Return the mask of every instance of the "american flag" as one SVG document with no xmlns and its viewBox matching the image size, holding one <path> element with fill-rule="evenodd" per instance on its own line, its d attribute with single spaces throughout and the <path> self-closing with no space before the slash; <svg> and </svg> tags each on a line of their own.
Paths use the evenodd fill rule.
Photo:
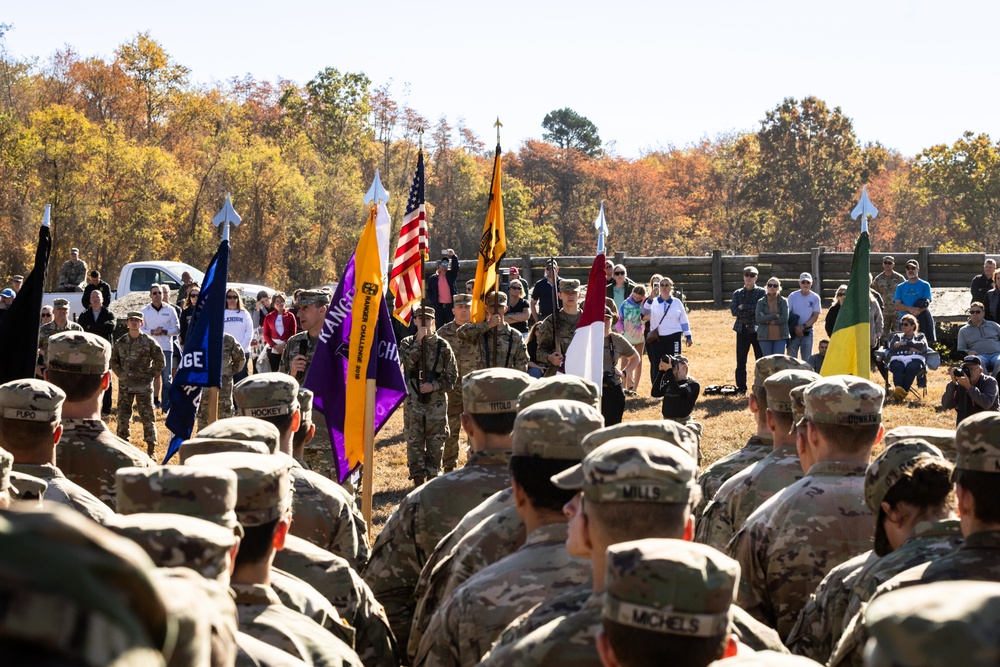
<svg viewBox="0 0 1000 667">
<path fill-rule="evenodd" d="M 413 304 L 419 304 L 423 294 L 422 281 L 422 261 L 428 258 L 429 250 L 424 192 L 425 183 L 423 153 L 419 152 L 416 171 L 412 182 L 390 277 L 390 289 L 394 296 L 394 316 L 405 324 L 410 325 Z"/>
</svg>

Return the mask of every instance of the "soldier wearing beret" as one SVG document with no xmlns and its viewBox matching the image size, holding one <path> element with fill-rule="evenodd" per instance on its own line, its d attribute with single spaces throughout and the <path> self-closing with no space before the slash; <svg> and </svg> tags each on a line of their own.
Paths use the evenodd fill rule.
<svg viewBox="0 0 1000 667">
<path fill-rule="evenodd" d="M 793 402 L 789 394 L 798 387 L 804 387 L 821 377 L 817 373 L 803 370 L 785 370 L 770 376 L 763 382 L 767 398 L 766 419 L 773 442 L 773 451 L 752 466 L 741 471 L 726 481 L 706 508 L 698 527 L 696 541 L 724 551 L 735 533 L 752 513 L 769 498 L 801 479 L 804 474 L 796 446 L 796 436 L 791 428 L 793 420 Z"/>
<path fill-rule="evenodd" d="M 779 371 L 791 369 L 812 370 L 808 364 L 798 359 L 785 355 L 769 355 L 756 360 L 752 390 L 748 396 L 748 407 L 755 419 L 757 428 L 755 435 L 751 436 L 742 448 L 715 462 L 704 471 L 698 481 L 702 489 L 702 503 L 696 509 L 696 521 L 700 521 L 701 516 L 708 502 L 712 500 L 724 482 L 740 471 L 753 465 L 773 451 L 773 437 L 767 425 L 766 413 L 767 407 L 767 397 L 764 385 L 766 379 Z"/>
<path fill-rule="evenodd" d="M 482 367 L 481 349 L 476 340 L 459 336 L 459 330 L 471 322 L 471 313 L 472 295 L 468 293 L 454 294 L 453 319 L 445 324 L 439 326 L 436 332 L 438 336 L 449 344 L 454 355 L 457 372 L 456 382 L 447 392 L 448 402 L 447 415 L 449 430 L 442 451 L 442 465 L 445 472 L 449 472 L 456 467 L 459 454 L 459 441 L 461 433 L 460 416 L 462 412 L 461 397 L 461 379 L 467 374 Z"/>
<path fill-rule="evenodd" d="M 442 452 L 450 433 L 449 404 L 455 399 L 461 414 L 461 395 L 453 399 L 450 392 L 460 377 L 451 345 L 433 330 L 433 309 L 425 306 L 414 316 L 417 334 L 404 338 L 399 344 L 399 355 L 408 388 L 408 394 L 404 404 L 404 436 L 407 442 L 407 461 L 410 479 L 417 488 L 428 478 L 434 478 L 441 474 Z M 456 319 L 462 307 L 456 304 Z"/>
<path fill-rule="evenodd" d="M 14 456 L 13 471 L 42 479 L 47 483 L 44 500 L 68 506 L 100 524 L 114 514 L 104 503 L 80 486 L 69 480 L 57 466 L 57 444 L 62 436 L 61 411 L 67 394 L 47 381 L 33 380 L 17 380 L 0 385 L 0 446 Z"/>
<path fill-rule="evenodd" d="M 480 323 L 468 323 L 460 327 L 457 332 L 458 339 L 471 344 L 478 352 L 476 369 L 496 367 L 513 369 L 527 373 L 528 357 L 522 334 L 506 322 L 504 316 L 507 311 L 507 295 L 502 292 L 490 292 L 485 298 L 489 319 Z M 464 376 L 473 369 L 465 370 Z"/>
<path fill-rule="evenodd" d="M 57 333 L 65 331 L 83 331 L 82 326 L 69 320 L 69 303 L 67 299 L 59 297 L 54 300 L 52 309 L 53 319 L 39 327 L 38 344 L 39 353 L 36 374 L 41 378 L 44 368 L 44 361 L 47 355 L 48 339 Z"/>
<path fill-rule="evenodd" d="M 559 289 L 562 305 L 558 312 L 540 321 L 535 330 L 537 344 L 536 362 L 551 368 L 562 370 L 566 351 L 575 333 L 581 314 L 579 307 L 580 281 L 573 279 L 559 279 Z M 550 374 L 555 371 L 546 371 Z"/>
<path fill-rule="evenodd" d="M 533 381 L 525 372 L 504 368 L 490 368 L 471 372 L 463 379 L 462 390 L 464 410 L 461 416 L 462 427 L 468 436 L 472 451 L 464 467 L 434 479 L 409 493 L 385 524 L 372 549 L 372 556 L 363 575 L 387 609 L 397 640 L 406 646 L 415 603 L 413 593 L 422 568 L 439 541 L 453 529 L 466 513 L 488 497 L 510 485 L 509 465 L 511 450 L 511 437 L 519 394 Z"/>
<path fill-rule="evenodd" d="M 157 436 L 153 406 L 153 379 L 163 371 L 166 361 L 159 344 L 150 336 L 142 332 L 143 314 L 139 311 L 130 311 L 127 316 L 128 332 L 117 340 L 112 348 L 111 367 L 119 379 L 117 436 L 129 440 L 133 403 L 135 403 L 141 422 L 148 455 L 153 456 L 157 440 Z"/>
<path fill-rule="evenodd" d="M 67 396 L 62 408 L 63 433 L 59 443 L 57 456 L 60 470 L 72 481 L 78 484 L 107 504 L 111 509 L 115 509 L 115 473 L 119 468 L 131 466 L 146 467 L 155 465 L 151 458 L 125 440 L 112 433 L 100 416 L 102 396 L 111 392 L 110 362 L 113 349 L 107 341 L 93 334 L 68 331 L 53 335 L 49 342 L 45 373 L 46 380 L 63 390 Z"/>
<path fill-rule="evenodd" d="M 739 560 L 743 573 L 738 600 L 742 607 L 786 637 L 810 594 L 833 566 L 868 550 L 871 546 L 873 515 L 863 501 L 864 475 L 871 457 L 872 447 L 881 440 L 884 431 L 881 416 L 884 393 L 880 386 L 854 376 L 838 375 L 813 382 L 804 390 L 804 422 L 807 428 L 805 443 L 798 453 L 806 476 L 772 498 L 751 515 L 730 543 L 729 552 Z"/>
<path fill-rule="evenodd" d="M 567 523 L 561 507 L 575 494 L 558 488 L 551 481 L 552 476 L 577 464 L 583 457 L 581 441 L 588 433 L 603 426 L 603 417 L 595 410 L 579 403 L 566 401 L 543 401 L 520 412 L 515 421 L 512 440 L 513 452 L 510 465 L 516 508 L 528 534 L 525 544 L 517 551 L 472 576 L 434 613 L 417 651 L 414 665 L 475 665 L 509 623 L 555 591 L 582 584 L 590 579 L 589 563 L 571 558 L 566 549 Z"/>
</svg>

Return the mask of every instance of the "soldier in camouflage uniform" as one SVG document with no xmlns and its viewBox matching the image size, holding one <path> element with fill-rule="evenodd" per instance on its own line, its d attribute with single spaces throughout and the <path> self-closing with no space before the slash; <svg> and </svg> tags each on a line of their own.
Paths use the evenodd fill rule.
<svg viewBox="0 0 1000 667">
<path fill-rule="evenodd" d="M 468 323 L 458 328 L 457 335 L 460 346 L 464 348 L 464 343 L 468 343 L 478 351 L 478 360 L 473 369 L 465 369 L 459 360 L 459 366 L 462 378 L 472 370 L 495 367 L 515 369 L 522 372 L 527 372 L 528 356 L 522 333 L 507 324 L 504 318 L 507 308 L 507 295 L 502 292 L 492 292 L 486 295 L 486 303 L 490 319 L 480 323 Z"/>
<path fill-rule="evenodd" d="M 112 348 L 111 369 L 119 378 L 117 435 L 124 440 L 129 440 L 133 401 L 135 402 L 143 429 L 143 436 L 147 446 L 147 454 L 152 456 L 157 442 L 157 436 L 153 406 L 153 379 L 161 373 L 165 366 L 165 358 L 159 345 L 152 337 L 139 330 L 144 320 L 140 311 L 130 311 L 128 315 L 128 332 L 117 340 Z"/>
<path fill-rule="evenodd" d="M 439 541 L 453 529 L 466 513 L 494 493 L 510 485 L 509 467 L 511 436 L 518 396 L 533 380 L 525 372 L 504 368 L 492 368 L 472 372 L 465 376 L 462 387 L 463 405 L 462 425 L 468 435 L 472 453 L 464 467 L 435 479 L 409 493 L 385 524 L 372 549 L 372 556 L 364 572 L 365 578 L 387 610 L 397 639 L 402 646 L 407 644 L 415 603 L 413 593 L 422 568 Z"/>
<path fill-rule="evenodd" d="M 53 320 L 40 326 L 38 338 L 38 359 L 36 371 L 38 376 L 42 378 L 49 338 L 57 333 L 68 331 L 84 331 L 80 325 L 68 320 L 69 310 L 69 301 L 63 298 L 56 298 L 53 304 Z"/>
<path fill-rule="evenodd" d="M 804 474 L 797 451 L 795 430 L 790 428 L 793 422 L 793 402 L 789 394 L 797 388 L 802 388 L 821 377 L 817 373 L 801 370 L 785 370 L 770 376 L 764 382 L 767 399 L 766 420 L 774 445 L 774 450 L 761 460 L 731 477 L 720 488 L 715 497 L 707 506 L 698 524 L 695 540 L 723 551 L 735 533 L 752 513 L 769 498 L 802 478 Z"/>
<path fill-rule="evenodd" d="M 291 520 L 292 492 L 288 463 L 279 457 L 237 453 L 221 453 L 192 457 L 186 465 L 228 468 L 235 472 L 237 479 L 236 516 L 245 533 L 238 552 L 231 580 L 237 606 L 241 631 L 291 653 L 297 657 L 313 664 L 362 665 L 361 661 L 351 647 L 326 628 L 304 614 L 292 610 L 271 585 L 273 573 L 268 568 L 261 574 L 260 563 L 272 561 L 276 549 L 282 545 Z"/>
<path fill-rule="evenodd" d="M 0 385 L 0 446 L 14 456 L 13 472 L 41 479 L 48 483 L 42 499 L 68 506 L 100 524 L 114 514 L 108 507 L 92 494 L 68 479 L 56 465 L 57 444 L 61 434 L 61 409 L 66 395 L 60 388 L 41 380 L 17 380 Z"/>
<path fill-rule="evenodd" d="M 246 365 L 246 357 L 239 342 L 230 333 L 223 333 L 222 373 L 221 384 L 218 393 L 218 405 L 217 412 L 218 420 L 234 416 L 233 401 L 233 379 Z M 199 431 L 208 425 L 208 390 L 203 390 L 197 413 Z"/>
<path fill-rule="evenodd" d="M 359 571 L 367 562 L 369 554 L 366 525 L 352 498 L 345 489 L 328 478 L 303 467 L 291 458 L 291 474 L 294 488 L 293 519 L 291 533 L 344 558 Z M 235 389 L 235 397 L 242 420 L 226 420 L 210 427 L 210 432 L 214 437 L 260 440 L 253 432 L 244 432 L 241 424 L 256 415 L 254 422 L 268 422 L 278 429 L 279 439 L 277 447 L 280 452 L 291 457 L 293 434 L 302 426 L 298 383 L 290 376 L 279 373 L 259 373 L 242 380 Z"/>
<path fill-rule="evenodd" d="M 417 329 L 416 335 L 404 338 L 399 344 L 399 356 L 409 391 L 404 406 L 404 436 L 407 442 L 407 460 L 410 479 L 417 488 L 428 478 L 435 478 L 441 473 L 442 449 L 450 433 L 448 412 L 450 401 L 456 400 L 461 414 L 461 393 L 454 400 L 450 394 L 459 377 L 454 354 L 449 343 L 433 331 L 434 314 L 433 308 L 427 307 L 420 310 L 414 318 Z M 455 309 L 457 318 L 460 307 L 457 303 Z"/>
<path fill-rule="evenodd" d="M 555 367 L 562 370 L 565 353 L 575 333 L 581 314 L 579 307 L 580 281 L 573 279 L 560 279 L 559 284 L 562 307 L 558 312 L 545 318 L 536 326 L 535 337 L 538 342 L 535 361 L 550 368 Z M 551 370 L 545 374 L 551 375 Z"/>
<path fill-rule="evenodd" d="M 773 439 L 766 421 L 767 400 L 764 383 L 767 378 L 782 370 L 796 369 L 811 371 L 811 367 L 803 361 L 786 355 L 769 355 L 758 359 L 755 363 L 754 384 L 748 398 L 748 406 L 756 421 L 757 431 L 755 435 L 750 437 L 743 447 L 710 465 L 699 478 L 699 484 L 702 490 L 701 504 L 695 510 L 696 521 L 700 522 L 705 507 L 715 496 L 722 484 L 738 472 L 751 466 L 762 459 L 773 451 Z"/>
<path fill-rule="evenodd" d="M 512 444 L 511 473 L 517 509 L 527 531 L 526 543 L 518 551 L 482 570 L 453 592 L 451 596 L 433 615 L 417 652 L 414 665 L 475 665 L 509 623 L 552 594 L 584 583 L 590 579 L 589 563 L 573 559 L 566 550 L 567 522 L 560 508 L 575 494 L 556 488 L 549 478 L 579 462 L 583 455 L 581 442 L 588 433 L 603 426 L 603 417 L 594 409 L 576 402 L 556 400 L 538 403 L 520 412 L 515 421 Z"/>
<path fill-rule="evenodd" d="M 148 456 L 125 440 L 114 435 L 100 417 L 102 394 L 110 390 L 111 382 L 110 364 L 111 345 L 100 337 L 87 333 L 68 331 L 54 335 L 49 342 L 45 372 L 46 380 L 61 388 L 68 395 L 62 409 L 63 432 L 57 450 L 58 467 L 68 478 L 96 496 L 113 510 L 115 509 L 115 473 L 120 468 L 129 466 L 146 467 L 156 465 Z"/>
<path fill-rule="evenodd" d="M 316 426 L 313 420 L 313 405 L 314 393 L 308 389 L 300 387 L 297 394 L 300 412 L 300 427 L 293 435 L 292 450 L 292 456 L 301 467 L 307 470 L 311 469 L 304 457 L 305 446 L 314 438 Z"/>
<path fill-rule="evenodd" d="M 883 435 L 881 416 L 884 391 L 870 381 L 843 374 L 815 381 L 804 390 L 804 421 L 807 426 L 806 443 L 801 456 L 806 476 L 767 501 L 752 514 L 730 543 L 729 550 L 740 562 L 744 578 L 740 583 L 738 603 L 749 612 L 786 637 L 809 596 L 833 566 L 871 548 L 873 516 L 863 501 L 864 477 L 873 446 Z"/>
<path fill-rule="evenodd" d="M 883 344 L 888 340 L 889 334 L 897 328 L 897 313 L 894 300 L 896 288 L 906 281 L 905 277 L 894 270 L 895 262 L 893 256 L 885 256 L 882 262 L 883 272 L 878 274 L 871 283 L 871 287 L 883 300 L 883 330 L 880 335 L 881 340 Z"/>
<path fill-rule="evenodd" d="M 12 501 L 10 478 L 11 471 L 14 460 L 12 455 L 4 449 L 0 448 L 0 510 L 8 509 Z"/>
<path fill-rule="evenodd" d="M 449 472 L 457 466 L 459 451 L 459 441 L 461 433 L 460 416 L 463 410 L 461 403 L 461 380 L 467 374 L 482 367 L 481 348 L 472 337 L 461 337 L 457 334 L 460 328 L 470 323 L 472 294 L 454 294 L 453 314 L 454 319 L 436 330 L 437 335 L 448 343 L 454 355 L 457 371 L 457 378 L 453 387 L 447 391 L 448 407 L 447 415 L 449 431 L 445 440 L 442 453 L 442 464 L 445 472 Z"/>
<path fill-rule="evenodd" d="M 71 248 L 71 258 L 62 264 L 58 277 L 59 291 L 66 292 L 83 292 L 81 284 L 85 282 L 88 268 L 86 263 L 79 259 L 79 252 L 78 248 Z"/>
<path fill-rule="evenodd" d="M 3 513 L 0 517 L 0 597 L 7 602 L 0 606 L 0 654 L 5 665 L 119 665 L 130 667 L 162 667 L 173 625 L 164 596 L 169 595 L 153 582 L 153 564 L 138 546 L 65 509 L 53 507 L 45 511 Z"/>
</svg>

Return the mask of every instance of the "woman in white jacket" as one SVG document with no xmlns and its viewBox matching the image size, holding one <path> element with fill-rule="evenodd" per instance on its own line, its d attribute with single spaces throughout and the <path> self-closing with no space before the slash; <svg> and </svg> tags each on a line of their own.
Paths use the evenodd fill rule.
<svg viewBox="0 0 1000 667">
<path fill-rule="evenodd" d="M 238 292 L 230 288 L 226 293 L 226 309 L 224 315 L 224 331 L 234 337 L 240 344 L 248 361 L 247 366 L 234 376 L 234 384 L 248 376 L 250 348 L 254 329 L 250 314 L 245 308 Z"/>
</svg>

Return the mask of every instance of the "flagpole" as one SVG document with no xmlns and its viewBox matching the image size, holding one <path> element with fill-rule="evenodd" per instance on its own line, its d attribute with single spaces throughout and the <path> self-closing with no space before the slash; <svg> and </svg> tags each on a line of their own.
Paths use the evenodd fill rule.
<svg viewBox="0 0 1000 667">
<path fill-rule="evenodd" d="M 498 362 L 498 349 L 499 327 L 493 327 L 493 354 L 492 367 L 496 367 Z M 501 278 L 500 268 L 499 263 L 496 268 L 496 279 L 494 282 L 494 300 L 495 308 L 499 309 L 498 298 L 499 285 Z M 503 126 L 498 116 L 495 123 L 497 138 L 497 143 L 495 159 L 497 159 L 501 150 L 500 145 L 500 130 Z M 487 320 L 491 319 L 489 313 L 489 309 L 487 306 Z"/>
<path fill-rule="evenodd" d="M 231 201 L 231 195 L 227 192 L 225 204 L 222 209 L 213 220 L 214 224 L 221 226 L 221 241 L 229 241 L 230 237 L 230 227 L 231 221 L 237 225 L 241 224 L 241 219 L 233 207 Z M 207 387 L 207 397 L 208 403 L 206 413 L 207 422 L 210 424 L 218 420 L 218 406 L 220 387 Z M 203 396 L 202 400 L 206 400 L 204 394 L 205 390 L 203 388 Z M 251 363 L 248 359 L 247 364 Z"/>
</svg>

